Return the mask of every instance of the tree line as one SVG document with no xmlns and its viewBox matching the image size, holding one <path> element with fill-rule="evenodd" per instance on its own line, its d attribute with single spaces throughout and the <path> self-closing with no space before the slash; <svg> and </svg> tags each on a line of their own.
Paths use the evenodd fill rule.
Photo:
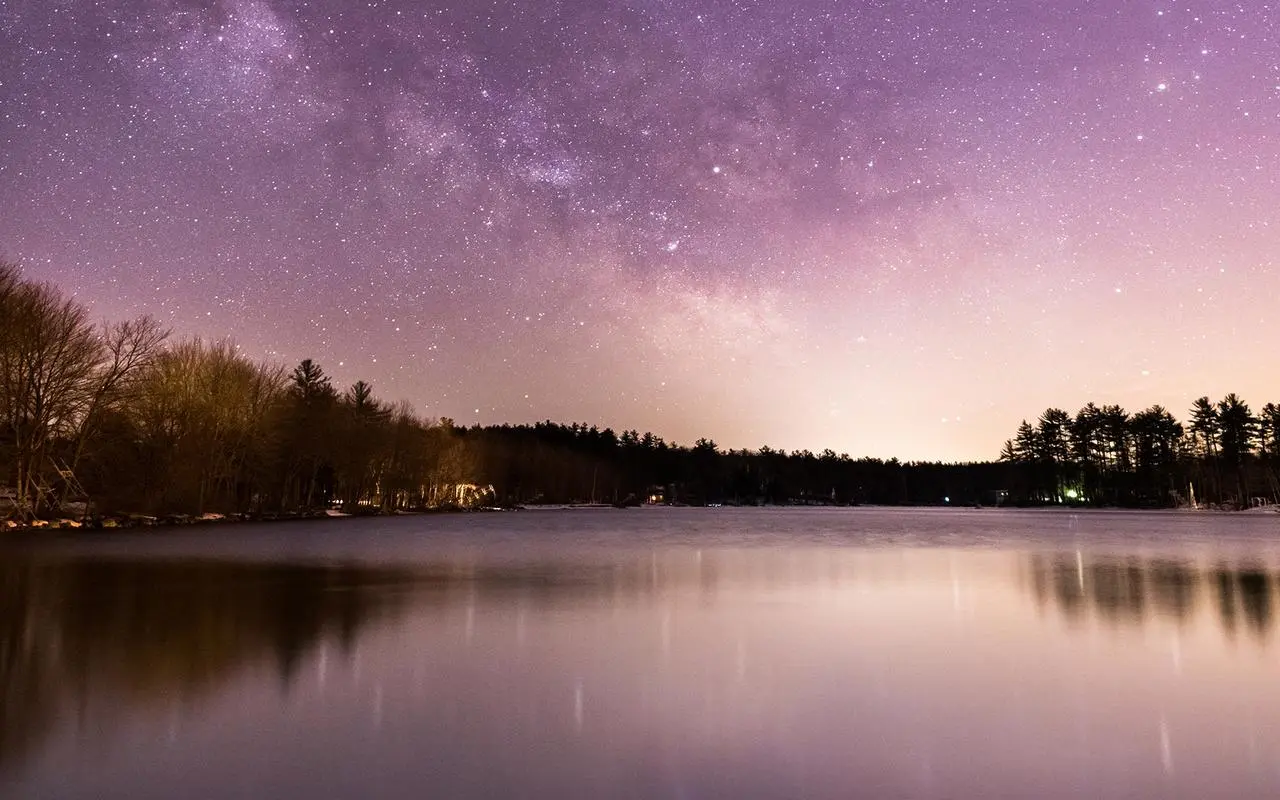
<svg viewBox="0 0 1280 800">
<path fill-rule="evenodd" d="M 601 502 L 627 505 L 646 501 L 673 504 L 793 505 L 918 504 L 972 503 L 988 493 L 989 486 L 1002 486 L 1009 465 L 994 463 L 959 464 L 905 463 L 896 459 L 856 458 L 827 449 L 818 454 L 806 449 L 787 451 L 764 446 L 757 449 L 723 449 L 705 437 L 688 446 L 669 443 L 661 437 L 632 430 L 620 432 L 579 423 L 565 425 L 546 421 L 530 425 L 501 425 L 470 428 L 458 431 L 478 480 L 496 487 L 501 502 Z"/>
<path fill-rule="evenodd" d="M 143 513 L 269 512 L 371 503 L 388 510 L 439 504 L 469 481 L 450 425 L 420 418 L 407 404 L 389 404 L 374 398 L 369 384 L 359 381 L 344 390 L 336 389 L 318 365 L 306 360 L 292 370 L 246 357 L 230 340 L 208 341 L 197 338 L 175 341 L 155 319 L 143 317 L 120 323 L 92 324 L 86 309 L 51 285 L 23 279 L 15 265 L 0 262 L 0 487 L 10 515 L 28 519 L 59 514 L 68 500 L 86 501 L 100 511 Z"/>
<path fill-rule="evenodd" d="M 236 513 L 267 514 L 337 508 L 352 512 L 531 503 L 802 503 L 819 504 L 941 502 L 949 496 L 975 498 L 1005 466 L 914 464 L 800 450 L 722 450 L 709 439 L 681 447 L 649 432 L 615 431 L 579 423 L 459 427 L 448 418 L 424 419 L 408 404 L 382 401 L 364 380 L 339 389 L 316 361 L 307 359 L 292 369 L 248 358 L 229 340 L 175 339 L 154 319 L 143 317 L 120 323 L 92 324 L 86 309 L 51 285 L 24 279 L 15 265 L 0 262 L 0 488 L 9 515 L 27 519 L 65 514 L 67 501 L 83 501 L 99 513 L 175 514 Z"/>
<path fill-rule="evenodd" d="M 1280 405 L 1268 402 L 1257 414 L 1234 392 L 1215 403 L 1206 396 L 1194 400 L 1185 425 L 1159 404 L 1132 414 L 1116 405 L 1085 404 L 1074 416 L 1059 408 L 1046 409 L 1033 424 L 1024 419 L 1001 450 L 1001 461 L 1014 467 L 1009 491 L 1012 501 L 1025 504 L 1079 504 L 1148 507 L 1202 504 L 1239 508 L 1280 499 Z"/>
<path fill-rule="evenodd" d="M 1117 407 L 1088 405 L 1073 417 L 1057 408 L 1021 425 L 996 462 L 948 464 L 852 457 L 832 450 L 723 449 L 708 438 L 680 446 L 652 433 L 550 422 L 462 427 L 448 418 L 423 418 L 408 404 L 383 401 L 364 380 L 338 388 L 317 362 L 307 359 L 292 368 L 248 358 L 230 340 L 176 339 L 151 317 L 95 325 L 84 308 L 51 285 L 24 279 L 15 265 L 0 262 L 0 514 L 21 519 L 66 515 L 69 500 L 86 504 L 88 512 L 150 515 L 275 514 L 338 508 L 355 512 L 549 503 L 800 504 L 1077 504 L 1162 507 L 1186 501 L 1193 484 L 1200 502 L 1240 505 L 1277 494 L 1280 412 L 1270 403 L 1257 416 L 1233 394 L 1217 404 L 1199 399 L 1186 428 L 1158 405 L 1132 415 Z"/>
</svg>

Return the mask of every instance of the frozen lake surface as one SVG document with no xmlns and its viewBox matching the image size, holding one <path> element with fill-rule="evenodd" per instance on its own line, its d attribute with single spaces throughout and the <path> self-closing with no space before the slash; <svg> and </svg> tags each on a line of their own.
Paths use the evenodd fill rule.
<svg viewBox="0 0 1280 800">
<path fill-rule="evenodd" d="M 0 797 L 33 798 L 1088 798 L 1280 796 L 1280 692 L 1276 692 L 1280 515 L 911 509 L 719 509 L 537 511 L 224 526 L 53 538 L 9 537 L 0 548 Z"/>
</svg>

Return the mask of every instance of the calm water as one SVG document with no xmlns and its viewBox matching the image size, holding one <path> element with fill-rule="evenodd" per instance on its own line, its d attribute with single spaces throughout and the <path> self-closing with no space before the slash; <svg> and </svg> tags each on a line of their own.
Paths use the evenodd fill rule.
<svg viewBox="0 0 1280 800">
<path fill-rule="evenodd" d="M 1280 582 L 1280 516 L 970 511 L 611 509 L 317 522 L 0 542 L 0 796 L 23 798 L 805 798 L 1280 797 L 1280 657 L 1275 613 Z"/>
</svg>

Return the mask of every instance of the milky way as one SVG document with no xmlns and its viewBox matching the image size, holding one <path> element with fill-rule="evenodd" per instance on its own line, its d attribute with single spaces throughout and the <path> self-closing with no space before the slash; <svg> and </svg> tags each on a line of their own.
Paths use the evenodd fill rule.
<svg viewBox="0 0 1280 800">
<path fill-rule="evenodd" d="M 1159 401 L 1182 416 L 1194 397 L 1237 391 L 1256 406 L 1280 399 L 1280 268 L 1280 6 L 1262 2 L 945 2 L 731 2 L 720 0 L 461 2 L 0 0 L 0 253 L 72 293 L 102 318 L 154 314 L 181 335 L 232 336 L 249 355 L 289 363 L 313 356 L 342 384 L 366 378 L 380 395 L 465 424 L 552 419 L 649 430 L 679 442 L 707 435 L 722 446 L 802 448 L 917 459 L 993 458 L 1020 418 L 1093 400 L 1137 409 Z"/>
</svg>

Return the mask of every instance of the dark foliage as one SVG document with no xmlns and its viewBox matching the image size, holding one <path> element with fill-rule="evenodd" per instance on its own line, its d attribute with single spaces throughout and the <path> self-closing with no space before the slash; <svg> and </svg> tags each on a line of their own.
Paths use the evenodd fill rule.
<svg viewBox="0 0 1280 800">
<path fill-rule="evenodd" d="M 364 380 L 339 390 L 318 362 L 307 358 L 290 372 L 278 365 L 251 362 L 228 340 L 167 342 L 167 333 L 149 318 L 94 328 L 84 309 L 50 286 L 25 281 L 11 263 L 0 265 L 0 453 L 0 487 L 7 490 L 0 513 L 25 519 L 67 515 L 69 508 L 149 514 L 272 513 L 338 508 L 351 513 L 532 503 L 898 505 L 1078 504 L 1157 507 L 1189 502 L 1193 485 L 1201 502 L 1238 506 L 1277 495 L 1280 460 L 1280 409 L 1269 403 L 1258 416 L 1234 393 L 1215 404 L 1205 397 L 1195 401 L 1186 428 L 1158 405 L 1132 415 L 1118 406 L 1085 405 L 1075 416 L 1055 407 L 1020 425 L 995 463 L 904 463 L 825 451 L 723 450 L 706 438 L 681 447 L 652 434 L 554 422 L 461 428 L 448 419 L 425 420 L 406 405 L 381 402 Z"/>
<path fill-rule="evenodd" d="M 1001 460 L 1016 467 L 1008 501 L 1019 504 L 1069 504 L 1132 507 L 1170 507 L 1196 504 L 1238 508 L 1280 500 L 1280 408 L 1268 403 L 1258 416 L 1233 392 L 1215 404 L 1206 396 L 1193 401 L 1186 427 L 1158 404 L 1131 415 L 1118 406 L 1085 405 L 1073 418 L 1057 408 L 1046 411 L 1035 426 L 1024 421 L 1002 450 Z"/>
</svg>

